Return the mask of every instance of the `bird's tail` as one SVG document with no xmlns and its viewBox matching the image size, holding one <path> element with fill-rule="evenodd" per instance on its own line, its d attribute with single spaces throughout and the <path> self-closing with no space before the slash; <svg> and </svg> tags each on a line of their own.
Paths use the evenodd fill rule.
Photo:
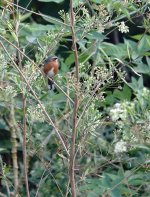
<svg viewBox="0 0 150 197">
<path fill-rule="evenodd" d="M 55 88 L 53 81 L 53 79 L 48 79 L 48 89 L 50 90 L 54 90 Z"/>
</svg>

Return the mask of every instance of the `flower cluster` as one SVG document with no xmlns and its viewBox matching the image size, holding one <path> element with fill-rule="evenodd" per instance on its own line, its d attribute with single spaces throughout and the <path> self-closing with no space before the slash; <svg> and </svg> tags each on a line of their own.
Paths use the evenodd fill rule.
<svg viewBox="0 0 150 197">
<path fill-rule="evenodd" d="M 115 145 L 114 151 L 116 154 L 126 152 L 127 150 L 127 143 L 125 141 L 121 140 L 115 144 Z"/>
<path fill-rule="evenodd" d="M 69 13 L 65 13 L 65 11 L 63 10 L 61 10 L 58 12 L 61 18 L 65 24 L 69 24 L 70 22 L 70 18 Z"/>
<path fill-rule="evenodd" d="M 118 128 L 116 132 L 121 134 L 123 140 L 132 142 L 132 144 L 139 142 L 144 143 L 142 142 L 149 141 L 150 137 L 149 131 L 150 119 L 150 106 L 149 102 L 150 92 L 148 89 L 144 88 L 143 89 L 138 91 L 136 94 L 136 98 L 130 102 L 129 101 L 125 101 L 120 103 L 116 103 L 110 110 L 109 114 L 112 121 L 116 124 L 117 128 Z"/>
<path fill-rule="evenodd" d="M 109 15 L 108 11 L 107 11 L 105 6 L 102 4 L 98 5 L 94 4 L 93 8 L 98 11 L 98 15 L 100 19 L 101 19 L 103 23 L 107 22 L 109 19 Z"/>
<path fill-rule="evenodd" d="M 14 98 L 17 94 L 17 93 L 13 86 L 9 85 L 8 84 L 5 88 L 4 90 L 3 88 L 4 97 L 8 100 L 10 98 Z"/>
<path fill-rule="evenodd" d="M 2 66 L 0 66 L 0 71 L 5 69 L 3 68 L 6 68 L 7 64 L 7 62 L 5 56 L 2 54 L 0 54 L 0 61 Z"/>
<path fill-rule="evenodd" d="M 118 26 L 119 30 L 121 33 L 125 33 L 129 32 L 129 27 L 125 25 L 125 22 L 123 20 Z"/>
<path fill-rule="evenodd" d="M 45 117 L 41 108 L 39 104 L 36 106 L 36 107 L 32 105 L 28 107 L 30 108 L 27 109 L 28 118 L 29 117 L 31 122 L 44 122 L 45 121 Z"/>
<path fill-rule="evenodd" d="M 123 108 L 123 105 L 119 104 L 121 103 L 116 103 L 112 109 L 110 109 L 110 114 L 112 121 L 116 122 L 116 121 L 120 119 L 123 120 L 127 118 L 127 113 L 126 109 Z"/>
<path fill-rule="evenodd" d="M 100 114 L 99 110 L 97 110 L 94 102 L 90 104 L 90 105 L 86 111 L 86 112 L 84 116 L 81 121 L 80 127 L 81 127 L 80 129 L 84 131 L 87 131 L 93 135 L 95 135 L 96 131 L 96 129 L 101 123 L 101 112 Z"/>
<path fill-rule="evenodd" d="M 35 82 L 38 77 L 39 77 L 39 73 L 34 65 L 29 62 L 27 62 L 23 70 L 24 75 L 25 75 L 27 80 L 33 82 L 34 80 Z"/>
<path fill-rule="evenodd" d="M 110 82 L 111 81 L 112 83 L 113 77 L 114 79 L 113 74 L 110 69 L 108 69 L 104 67 L 96 67 L 94 70 L 95 82 L 96 80 L 99 84 L 100 82 L 104 85 L 106 82 Z"/>
</svg>

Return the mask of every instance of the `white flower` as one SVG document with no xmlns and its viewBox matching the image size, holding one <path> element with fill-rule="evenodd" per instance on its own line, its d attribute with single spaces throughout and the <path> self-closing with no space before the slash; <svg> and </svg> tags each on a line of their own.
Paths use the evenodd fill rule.
<svg viewBox="0 0 150 197">
<path fill-rule="evenodd" d="M 129 32 L 129 27 L 125 25 L 125 22 L 123 20 L 118 27 L 120 32 L 122 33 L 126 33 Z"/>
<path fill-rule="evenodd" d="M 116 153 L 120 153 L 128 151 L 127 150 L 127 143 L 125 141 L 121 140 L 115 144 L 114 152 Z"/>
<path fill-rule="evenodd" d="M 6 99 L 8 97 L 9 99 L 11 95 L 11 98 L 14 98 L 17 94 L 17 93 L 13 86 L 9 85 L 7 86 L 6 86 L 4 90 L 6 94 Z"/>
<path fill-rule="evenodd" d="M 27 109 L 28 115 L 28 116 L 32 122 L 44 122 L 45 120 L 45 115 L 44 117 L 43 112 L 39 104 L 38 104 L 36 108 L 34 108 L 36 107 L 32 105 L 28 107 L 30 108 Z"/>
<path fill-rule="evenodd" d="M 112 109 L 110 111 L 110 115 L 112 119 L 113 122 L 114 120 L 114 122 L 118 120 L 118 119 L 122 117 L 119 116 L 122 116 L 123 112 L 123 110 L 120 103 L 116 103 Z"/>
</svg>

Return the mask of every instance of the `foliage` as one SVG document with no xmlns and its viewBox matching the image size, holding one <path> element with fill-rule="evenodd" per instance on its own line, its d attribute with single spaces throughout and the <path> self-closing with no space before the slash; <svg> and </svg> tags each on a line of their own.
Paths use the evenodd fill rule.
<svg viewBox="0 0 150 197">
<path fill-rule="evenodd" d="M 149 196 L 150 186 L 149 160 L 150 154 L 150 106 L 149 99 L 150 95 L 149 86 L 150 65 L 149 50 L 150 45 L 149 26 L 150 18 L 149 1 L 113 1 L 109 0 L 73 1 L 75 17 L 75 32 L 80 66 L 79 71 L 79 83 L 76 79 L 75 62 L 72 43 L 72 37 L 70 17 L 69 11 L 65 8 L 66 2 L 62 0 L 38 0 L 35 4 L 27 1 L 20 1 L 19 6 L 11 1 L 0 2 L 0 41 L 1 45 L 0 52 L 0 142 L 0 195 L 7 196 L 15 196 L 15 188 L 20 196 L 27 196 L 25 182 L 24 168 L 27 168 L 30 196 L 71 196 L 69 174 L 69 158 L 56 131 L 60 132 L 68 151 L 70 151 L 72 142 L 74 103 L 77 94 L 79 101 L 77 116 L 77 131 L 75 145 L 76 154 L 75 163 L 75 175 L 77 196 L 86 196 L 90 197 L 107 196 L 115 197 L 128 196 Z M 56 91 L 47 91 L 47 80 L 42 71 L 43 60 L 50 54 L 58 55 L 60 62 L 60 70 L 55 80 Z M 53 5 L 60 8 L 56 15 Z M 27 153 L 25 153 L 25 140 L 26 138 Z M 23 156 L 27 157 L 25 165 Z M 27 134 L 24 139 L 24 130 Z M 14 165 L 16 160 L 18 168 Z M 18 178 L 16 174 L 18 169 Z M 18 180 L 18 188 L 16 185 Z"/>
</svg>

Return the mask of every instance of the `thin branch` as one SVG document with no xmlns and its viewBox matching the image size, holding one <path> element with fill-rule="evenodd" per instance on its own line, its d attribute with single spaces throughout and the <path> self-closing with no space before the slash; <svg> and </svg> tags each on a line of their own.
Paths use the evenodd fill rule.
<svg viewBox="0 0 150 197">
<path fill-rule="evenodd" d="M 12 104 L 10 107 L 10 118 L 9 123 L 11 134 L 12 150 L 12 156 L 13 166 L 14 180 L 14 184 L 15 194 L 19 193 L 18 192 L 18 185 L 19 187 L 18 178 L 18 167 L 17 152 L 17 142 L 16 131 L 14 126 L 15 122 L 14 124 L 15 120 L 14 121 L 15 114 L 14 107 Z M 13 104 L 13 101 L 12 102 Z"/>
<path fill-rule="evenodd" d="M 75 145 L 76 141 L 77 125 L 77 113 L 79 104 L 78 93 L 79 74 L 79 65 L 78 54 L 76 42 L 75 29 L 74 30 L 75 22 L 75 18 L 73 8 L 73 0 L 70 0 L 70 20 L 71 24 L 72 38 L 72 49 L 74 53 L 75 62 L 76 76 L 76 86 L 75 99 L 74 104 L 73 121 L 73 125 L 71 139 L 70 159 L 70 173 L 69 171 L 70 181 L 71 187 L 72 197 L 76 197 L 76 190 L 75 173 L 75 149 L 76 149 Z"/>
<path fill-rule="evenodd" d="M 25 184 L 27 197 L 30 197 L 28 181 L 27 164 L 27 158 L 26 141 L 26 98 L 24 88 L 25 90 L 24 84 L 22 84 L 22 95 L 23 111 L 23 158 L 24 170 Z M 22 57 L 20 52 L 21 50 L 17 50 L 17 49 L 21 49 L 20 48 L 19 37 L 19 31 L 20 21 L 17 16 L 16 18 L 14 15 L 15 28 L 15 32 L 17 40 L 16 41 L 17 48 L 16 51 L 19 64 L 19 68 L 22 69 L 23 65 L 22 64 Z M 18 8 L 18 3 L 17 5 L 17 13 L 19 17 Z M 21 74 L 20 76 L 22 81 L 23 81 Z"/>
<path fill-rule="evenodd" d="M 23 105 L 23 155 L 24 171 L 25 181 L 26 191 L 27 197 L 30 197 L 29 189 L 28 180 L 27 160 L 27 156 L 26 141 L 26 97 L 24 96 L 24 92 L 22 95 Z"/>
</svg>

